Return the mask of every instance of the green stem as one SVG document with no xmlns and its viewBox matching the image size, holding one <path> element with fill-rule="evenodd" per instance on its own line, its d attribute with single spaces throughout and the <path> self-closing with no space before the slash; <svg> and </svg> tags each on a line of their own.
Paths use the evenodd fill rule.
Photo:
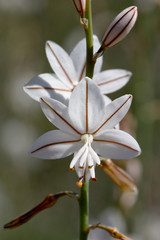
<svg viewBox="0 0 160 240">
<path fill-rule="evenodd" d="M 86 51 L 87 55 L 86 64 L 86 76 L 90 77 L 91 78 L 93 77 L 94 63 L 92 60 L 93 58 L 93 34 L 92 19 L 92 15 L 91 0 L 87 0 L 86 7 L 86 12 L 85 16 L 88 21 L 88 25 L 85 29 L 86 41 L 86 47 L 87 45 Z"/>
<path fill-rule="evenodd" d="M 93 36 L 92 21 L 92 17 L 91 0 L 87 0 L 87 3 L 85 17 L 87 19 L 88 23 L 87 27 L 85 27 L 86 43 L 86 76 L 90 77 L 91 79 L 93 76 L 94 67 L 93 56 Z M 88 238 L 88 232 L 87 230 L 89 226 L 89 182 L 85 182 L 85 178 L 81 189 L 81 190 L 79 202 L 80 208 L 80 240 L 87 240 Z"/>
<path fill-rule="evenodd" d="M 88 222 L 89 214 L 89 205 L 88 207 L 89 203 L 89 182 L 84 182 L 81 189 L 81 193 L 79 201 L 80 209 L 80 240 L 87 240 L 88 236 L 88 234 L 87 230 L 89 226 Z"/>
</svg>

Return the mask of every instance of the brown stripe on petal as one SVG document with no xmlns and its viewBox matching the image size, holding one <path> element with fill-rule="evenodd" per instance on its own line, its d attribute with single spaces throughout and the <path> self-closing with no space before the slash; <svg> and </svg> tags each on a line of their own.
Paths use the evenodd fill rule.
<svg viewBox="0 0 160 240">
<path fill-rule="evenodd" d="M 104 47 L 109 47 L 109 45 L 111 45 L 116 39 L 117 38 L 123 33 L 129 24 L 132 20 L 136 12 L 135 10 L 131 18 L 125 26 L 120 32 L 121 33 L 118 33 L 116 37 L 110 41 L 107 45 L 103 44 L 106 46 Z M 103 43 L 104 43 L 109 35 L 113 29 L 125 16 L 135 8 L 135 6 L 132 8 L 121 17 L 112 27 L 108 33 L 103 41 Z"/>
<path fill-rule="evenodd" d="M 77 133 L 80 135 L 82 134 L 76 129 L 67 121 L 54 109 L 42 98 L 41 99 L 53 112 L 62 120 L 71 128 Z"/>
<path fill-rule="evenodd" d="M 88 133 L 88 83 L 86 80 L 86 133 Z"/>
<path fill-rule="evenodd" d="M 127 100 L 113 113 L 109 118 L 105 120 L 103 124 L 94 132 L 91 134 L 93 135 L 97 133 L 110 119 L 124 106 L 128 101 L 131 97 L 130 95 Z"/>
<path fill-rule="evenodd" d="M 86 62 L 85 62 L 81 71 L 81 73 L 79 77 L 79 81 L 78 79 L 79 82 L 82 80 L 84 73 L 86 69 Z"/>
<path fill-rule="evenodd" d="M 129 73 L 125 75 L 123 75 L 123 76 L 112 79 L 98 84 L 98 86 L 100 86 L 108 84 L 115 81 L 123 79 L 124 77 L 128 77 L 132 75 Z"/>
<path fill-rule="evenodd" d="M 27 86 L 26 89 L 31 90 L 43 90 L 41 89 L 49 90 L 62 91 L 68 92 L 72 92 L 74 90 L 72 89 L 62 89 L 58 88 L 46 87 L 40 87 L 42 86 L 36 87 L 31 87 Z"/>
<path fill-rule="evenodd" d="M 64 141 L 51 143 L 44 145 L 32 151 L 31 153 L 34 153 L 47 147 L 48 147 L 60 144 L 65 144 L 79 142 L 80 140 L 79 138 L 78 140 Z"/>
<path fill-rule="evenodd" d="M 70 83 L 71 83 L 73 87 L 75 86 L 72 80 L 67 72 L 61 63 L 54 51 L 50 45 L 48 41 L 47 44 L 51 51 L 55 57 L 58 63 L 62 69 L 64 73 L 68 79 Z"/>
<path fill-rule="evenodd" d="M 99 142 L 111 143 L 119 145 L 127 148 L 136 152 L 140 152 L 139 151 L 125 144 L 113 141 L 107 140 L 94 139 L 94 141 Z"/>
</svg>

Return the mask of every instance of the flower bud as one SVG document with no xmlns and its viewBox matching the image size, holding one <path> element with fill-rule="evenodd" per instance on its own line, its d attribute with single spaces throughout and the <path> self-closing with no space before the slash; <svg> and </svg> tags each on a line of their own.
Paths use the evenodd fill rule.
<svg viewBox="0 0 160 240">
<path fill-rule="evenodd" d="M 138 192 L 137 186 L 136 185 L 132 179 L 125 171 L 118 167 L 110 160 L 112 159 L 102 159 L 102 167 L 104 171 L 119 187 L 122 191 L 131 194 L 137 194 Z"/>
<path fill-rule="evenodd" d="M 137 17 L 138 11 L 136 6 L 132 6 L 125 9 L 117 15 L 117 16 L 110 25 L 107 30 L 103 38 L 102 43 L 102 49 L 107 48 L 109 48 L 115 45 L 125 38 L 129 32 L 130 32 L 134 25 L 136 21 Z"/>
<path fill-rule="evenodd" d="M 81 16 L 85 13 L 86 9 L 86 0 L 73 0 L 73 2 L 75 6 L 77 11 Z"/>
<path fill-rule="evenodd" d="M 68 191 L 66 191 L 54 195 L 52 194 L 48 194 L 43 201 L 27 212 L 13 220 L 6 224 L 4 226 L 5 229 L 11 229 L 20 226 L 25 223 L 27 222 L 33 217 L 37 214 L 44 210 L 53 206 L 57 201 L 60 197 L 68 195 L 69 196 L 75 196 L 76 198 L 76 194 L 72 192 Z"/>
</svg>

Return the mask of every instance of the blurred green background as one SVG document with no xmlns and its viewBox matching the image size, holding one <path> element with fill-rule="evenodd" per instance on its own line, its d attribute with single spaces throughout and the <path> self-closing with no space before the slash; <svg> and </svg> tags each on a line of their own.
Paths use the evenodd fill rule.
<svg viewBox="0 0 160 240">
<path fill-rule="evenodd" d="M 80 191 L 75 184 L 77 180 L 76 173 L 68 171 L 69 164 L 71 158 L 53 161 L 30 158 L 27 153 L 35 139 L 47 131 L 53 128 L 42 112 L 38 103 L 28 97 L 23 91 L 22 87 L 33 77 L 41 73 L 52 72 L 45 55 L 45 40 L 52 40 L 59 44 L 69 53 L 77 42 L 84 37 L 84 32 L 79 23 L 78 15 L 71 0 L 0 0 L 0 94 L 1 98 L 0 105 L 0 150 L 1 154 L 0 171 L 0 239 L 4 240 L 19 239 L 24 240 L 33 239 L 44 240 L 48 239 L 69 240 L 78 240 L 79 220 L 79 211 L 78 204 L 75 199 L 64 197 L 52 208 L 43 212 L 26 224 L 16 229 L 10 230 L 3 230 L 4 224 L 38 204 L 49 193 L 55 193 L 65 190 Z M 118 165 L 126 168 L 136 181 L 139 189 L 139 195 L 136 197 L 124 195 L 118 188 L 100 168 L 96 168 L 96 175 L 99 181 L 90 183 L 90 222 L 95 224 L 99 222 L 118 227 L 120 231 L 137 240 L 159 240 L 160 232 L 160 163 L 159 159 L 160 155 L 159 139 L 160 133 L 160 35 L 160 0 L 139 0 L 135 1 L 127 0 L 93 0 L 93 16 L 94 32 L 101 40 L 108 25 L 119 12 L 130 5 L 137 5 L 139 9 L 139 15 L 137 23 L 131 33 L 121 43 L 105 52 L 104 57 L 103 69 L 122 68 L 132 71 L 133 76 L 125 88 L 109 96 L 113 99 L 126 93 L 130 93 L 134 95 L 131 111 L 122 127 L 135 135 L 143 151 L 139 159 L 123 161 L 117 161 Z M 106 232 L 93 230 L 89 238 L 95 240 L 110 239 Z"/>
</svg>

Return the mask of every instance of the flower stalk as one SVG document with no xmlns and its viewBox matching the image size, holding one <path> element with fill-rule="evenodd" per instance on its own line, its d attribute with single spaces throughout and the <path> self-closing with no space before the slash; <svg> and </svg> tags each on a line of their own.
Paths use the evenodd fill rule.
<svg viewBox="0 0 160 240">
<path fill-rule="evenodd" d="M 87 240 L 88 236 L 88 232 L 87 230 L 89 226 L 89 182 L 84 182 L 82 186 L 81 191 L 79 202 L 80 210 L 80 240 Z"/>
<path fill-rule="evenodd" d="M 93 56 L 93 36 L 92 17 L 92 13 L 91 0 L 87 0 L 86 5 L 86 17 L 88 21 L 88 24 L 86 29 L 85 27 L 86 45 L 86 76 L 90 77 L 91 79 L 93 76 L 94 67 Z M 88 234 L 89 232 L 87 230 L 89 226 L 89 181 L 87 182 L 84 181 L 81 190 L 79 203 L 80 209 L 80 240 L 87 240 L 88 238 Z"/>
<path fill-rule="evenodd" d="M 87 0 L 86 7 L 86 16 L 85 16 L 88 21 L 88 25 L 86 29 L 85 27 L 86 44 L 86 52 L 87 50 L 86 55 L 87 56 L 86 63 L 86 76 L 90 77 L 91 79 L 93 76 L 94 65 L 95 63 L 93 61 L 93 35 L 92 18 L 92 13 L 91 0 Z"/>
</svg>

